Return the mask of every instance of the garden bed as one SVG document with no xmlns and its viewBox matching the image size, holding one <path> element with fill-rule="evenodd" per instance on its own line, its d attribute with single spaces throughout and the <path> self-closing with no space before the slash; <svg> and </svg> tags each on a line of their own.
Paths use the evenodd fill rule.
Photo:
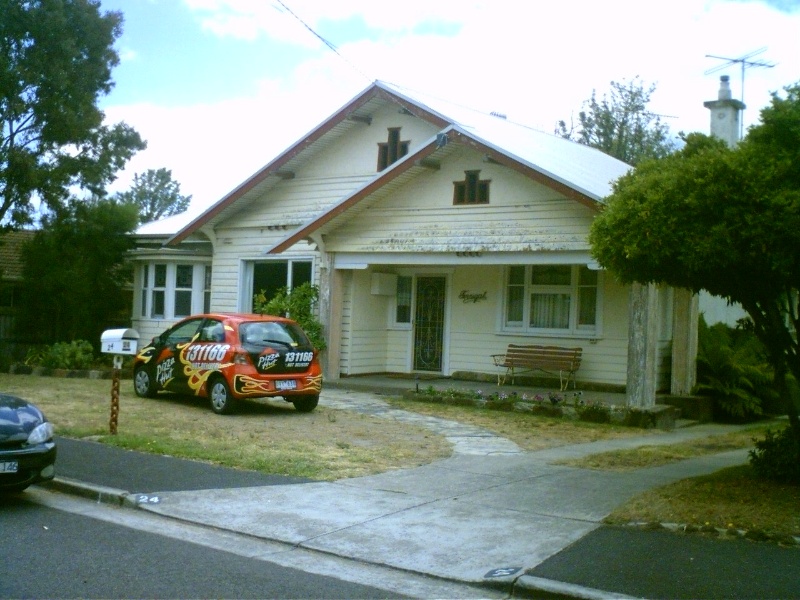
<svg viewBox="0 0 800 600">
<path fill-rule="evenodd" d="M 542 416 L 598 423 L 607 423 L 648 429 L 655 428 L 666 430 L 672 430 L 681 412 L 677 407 L 660 404 L 648 409 L 636 409 L 584 399 L 582 392 L 571 392 L 539 394 L 520 394 L 516 392 L 484 394 L 480 391 L 468 391 L 452 389 L 438 390 L 430 387 L 424 390 L 409 390 L 404 393 L 404 398 L 416 401 L 475 407 L 501 411 L 525 413 Z"/>
</svg>

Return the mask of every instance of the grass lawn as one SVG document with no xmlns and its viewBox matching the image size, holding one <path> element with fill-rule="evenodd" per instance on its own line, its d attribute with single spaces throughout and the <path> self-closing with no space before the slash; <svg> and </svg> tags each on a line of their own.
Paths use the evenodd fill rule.
<svg viewBox="0 0 800 600">
<path fill-rule="evenodd" d="M 443 437 L 411 424 L 326 407 L 323 400 L 315 412 L 303 414 L 281 400 L 242 403 L 238 414 L 223 417 L 212 413 L 205 400 L 185 396 L 162 394 L 156 399 L 136 398 L 129 380 L 121 381 L 118 435 L 109 435 L 111 381 L 0 374 L 0 392 L 18 395 L 39 404 L 56 427 L 57 436 L 90 439 L 131 449 L 206 461 L 230 467 L 323 480 L 335 480 L 425 464 L 451 455 L 451 447 Z M 619 508 L 606 520 L 610 523 L 669 522 L 762 530 L 768 533 L 800 536 L 800 488 L 756 480 L 748 465 L 678 482 L 646 493 Z M 618 426 L 577 422 L 518 413 L 387 398 L 394 407 L 486 428 L 529 451 L 612 438 L 646 436 L 655 432 Z M 575 467 L 623 470 L 647 467 L 708 453 L 751 447 L 758 428 L 683 444 L 653 446 L 592 456 L 570 464 Z"/>
<path fill-rule="evenodd" d="M 748 464 L 721 470 L 706 476 L 687 479 L 643 493 L 620 507 L 607 517 L 606 522 L 613 524 L 625 524 L 633 522 L 652 522 L 685 524 L 699 528 L 706 526 L 725 529 L 758 530 L 772 536 L 800 536 L 800 486 L 783 485 L 758 479 Z"/>
<path fill-rule="evenodd" d="M 312 413 L 298 413 L 292 405 L 281 400 L 242 402 L 238 414 L 223 416 L 214 414 L 204 399 L 163 393 L 153 400 L 135 397 L 130 379 L 121 381 L 117 436 L 109 434 L 112 380 L 70 379 L 21 375 L 0 374 L 0 391 L 20 396 L 37 404 L 54 424 L 58 436 L 80 439 L 90 439 L 130 449 L 205 461 L 231 467 L 322 480 L 331 480 L 377 473 L 392 469 L 424 464 L 451 455 L 451 447 L 445 439 L 422 427 L 325 407 L 324 402 Z"/>
</svg>

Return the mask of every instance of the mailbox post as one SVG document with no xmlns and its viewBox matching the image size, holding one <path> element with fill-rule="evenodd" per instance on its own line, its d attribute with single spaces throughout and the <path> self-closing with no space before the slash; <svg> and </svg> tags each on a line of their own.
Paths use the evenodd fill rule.
<svg viewBox="0 0 800 600">
<path fill-rule="evenodd" d="M 114 355 L 112 381 L 110 425 L 110 433 L 116 436 L 119 408 L 120 369 L 121 369 L 124 355 L 133 355 L 137 354 L 139 334 L 133 329 L 112 329 L 101 333 L 101 352 Z"/>
</svg>

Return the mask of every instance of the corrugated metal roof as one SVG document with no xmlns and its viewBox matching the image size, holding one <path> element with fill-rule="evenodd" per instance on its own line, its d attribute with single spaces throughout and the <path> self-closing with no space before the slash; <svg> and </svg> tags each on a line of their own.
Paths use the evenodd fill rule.
<svg viewBox="0 0 800 600">
<path fill-rule="evenodd" d="M 598 201 L 609 195 L 614 181 L 629 171 L 631 166 L 598 150 L 537 129 L 502 118 L 420 93 L 397 89 L 396 93 L 439 114 L 444 115 L 467 134 L 475 137 L 504 154 L 516 159 L 530 167 Z"/>
<path fill-rule="evenodd" d="M 630 166 L 597 150 L 533 128 L 441 99 L 381 82 L 376 82 L 252 176 L 218 202 L 202 212 L 186 213 L 140 226 L 137 236 L 165 236 L 180 241 L 202 226 L 226 219 L 260 197 L 281 179 L 276 174 L 277 170 L 290 171 L 298 169 L 318 152 L 332 144 L 355 125 L 353 118 L 367 118 L 387 102 L 397 102 L 430 121 L 437 122 L 445 130 L 449 123 L 487 147 L 594 201 L 599 201 L 611 193 L 613 182 L 629 170 Z M 402 179 L 413 176 L 413 171 L 403 172 Z M 386 172 L 375 175 L 376 182 Z"/>
</svg>

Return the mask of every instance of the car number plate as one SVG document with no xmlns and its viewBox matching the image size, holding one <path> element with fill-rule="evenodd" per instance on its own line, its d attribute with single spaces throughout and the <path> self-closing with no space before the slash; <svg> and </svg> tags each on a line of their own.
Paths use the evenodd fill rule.
<svg viewBox="0 0 800 600">
<path fill-rule="evenodd" d="M 276 383 L 276 390 L 292 390 L 297 389 L 297 382 L 294 380 L 277 380 Z"/>
<path fill-rule="evenodd" d="M 0 461 L 0 473 L 17 473 L 18 469 L 18 461 Z"/>
</svg>

